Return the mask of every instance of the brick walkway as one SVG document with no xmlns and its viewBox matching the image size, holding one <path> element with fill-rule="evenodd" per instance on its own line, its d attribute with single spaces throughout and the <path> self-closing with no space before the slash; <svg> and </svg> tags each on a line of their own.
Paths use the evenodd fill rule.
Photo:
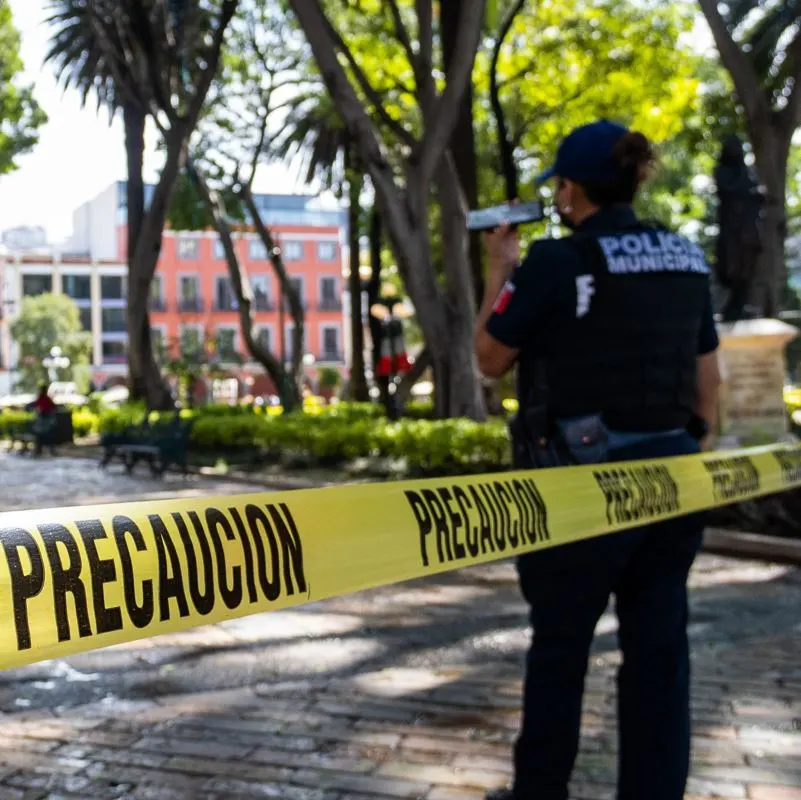
<svg viewBox="0 0 801 800">
<path fill-rule="evenodd" d="M 508 754 L 518 721 L 520 663 L 526 642 L 524 613 L 509 565 L 487 567 L 170 636 L 4 673 L 0 681 L 0 798 L 281 798 L 285 800 L 367 800 L 371 798 L 416 798 L 450 800 L 478 798 L 508 777 Z M 695 752 L 688 798 L 724 797 L 757 800 L 801 799 L 801 572 L 782 567 L 702 557 L 693 575 Z M 614 619 L 605 615 L 600 624 L 588 682 L 584 737 L 572 797 L 590 800 L 614 798 Z"/>
<path fill-rule="evenodd" d="M 185 798 L 279 798 L 283 800 L 475 799 L 509 777 L 509 751 L 518 723 L 521 668 L 529 632 L 511 566 L 507 564 L 475 569 L 307 606 L 0 673 L 0 799 Z M 758 800 L 801 800 L 801 570 L 704 556 L 699 560 L 692 576 L 695 744 L 693 769 L 687 799 L 718 797 Z M 47 467 L 0 455 L 0 473 L 17 484 L 8 502 L 22 507 L 164 491 L 185 494 L 254 490 L 209 481 L 156 485 L 148 479 L 101 474 L 92 463 L 58 458 Z M 582 749 L 572 797 L 578 800 L 614 798 L 615 752 L 614 672 L 617 662 L 614 618 L 608 614 L 600 622 L 587 684 Z"/>
</svg>

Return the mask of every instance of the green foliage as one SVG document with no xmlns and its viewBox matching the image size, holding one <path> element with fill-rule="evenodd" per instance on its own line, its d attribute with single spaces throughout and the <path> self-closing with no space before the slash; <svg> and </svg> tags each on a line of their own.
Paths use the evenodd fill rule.
<svg viewBox="0 0 801 800">
<path fill-rule="evenodd" d="M 21 427 L 34 419 L 35 415 L 32 413 L 6 409 L 0 412 L 0 440 L 4 439 L 8 439 L 13 429 Z"/>
<path fill-rule="evenodd" d="M 341 377 L 339 371 L 332 367 L 323 367 L 319 369 L 318 382 L 320 388 L 335 389 L 341 384 Z"/>
<path fill-rule="evenodd" d="M 24 67 L 20 54 L 20 34 L 14 26 L 9 0 L 0 0 L 0 175 L 8 174 L 18 168 L 17 158 L 31 151 L 39 139 L 38 129 L 47 122 L 47 117 L 33 96 L 33 86 L 21 85 L 17 79 Z"/>
<path fill-rule="evenodd" d="M 19 385 L 23 390 L 34 391 L 39 384 L 48 380 L 48 372 L 42 362 L 57 345 L 73 365 L 89 364 L 92 347 L 91 335 L 82 330 L 78 308 L 72 299 L 64 295 L 43 294 L 36 297 L 28 297 L 23 300 L 20 314 L 10 325 L 11 335 L 19 347 L 19 358 L 22 375 Z M 64 371 L 60 370 L 59 379 L 67 379 L 71 371 L 71 367 Z"/>
<path fill-rule="evenodd" d="M 183 412 L 183 416 L 192 418 L 191 445 L 194 450 L 207 452 L 260 450 L 267 457 L 293 464 L 336 466 L 361 458 L 385 459 L 404 463 L 409 474 L 452 474 L 497 470 L 509 465 L 509 441 L 505 425 L 498 421 L 483 424 L 464 420 L 403 420 L 391 423 L 386 420 L 379 405 L 365 403 L 342 403 L 320 409 L 313 413 L 303 412 L 274 416 L 257 409 L 217 406 L 204 407 Z M 100 433 L 118 433 L 128 426 L 139 424 L 146 418 L 143 405 L 104 412 L 99 421 Z M 148 416 L 153 423 L 161 416 L 156 411 Z"/>
<path fill-rule="evenodd" d="M 690 30 L 696 14 L 685 4 L 667 4 L 650 0 L 580 0 L 576 2 L 530 3 L 518 16 L 501 54 L 498 67 L 502 101 L 516 151 L 523 196 L 533 196 L 533 179 L 553 159 L 559 141 L 574 127 L 601 117 L 610 117 L 636 128 L 664 147 L 668 157 L 662 185 L 655 183 L 645 203 L 669 224 L 680 224 L 703 209 L 692 201 L 691 178 L 711 165 L 696 163 L 694 147 L 686 132 L 688 118 L 701 119 L 702 97 L 699 71 L 704 61 L 681 43 L 681 36 Z M 473 83 L 478 87 L 476 121 L 479 148 L 481 203 L 487 204 L 504 200 L 504 188 L 500 177 L 495 126 L 489 108 L 489 49 L 478 53 Z M 669 200 L 665 194 L 681 187 L 683 198 Z"/>
</svg>

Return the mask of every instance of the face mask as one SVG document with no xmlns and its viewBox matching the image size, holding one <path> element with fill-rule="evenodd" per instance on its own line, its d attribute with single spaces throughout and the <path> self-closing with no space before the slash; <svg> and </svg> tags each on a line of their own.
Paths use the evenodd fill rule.
<svg viewBox="0 0 801 800">
<path fill-rule="evenodd" d="M 567 216 L 557 209 L 557 214 L 559 218 L 562 225 L 569 230 L 575 230 L 576 226 Z"/>
</svg>

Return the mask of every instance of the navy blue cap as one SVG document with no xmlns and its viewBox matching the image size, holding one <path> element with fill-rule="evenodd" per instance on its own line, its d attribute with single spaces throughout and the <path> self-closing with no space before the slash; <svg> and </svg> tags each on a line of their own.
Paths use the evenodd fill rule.
<svg viewBox="0 0 801 800">
<path fill-rule="evenodd" d="M 576 128 L 559 145 L 555 164 L 537 177 L 536 184 L 540 185 L 556 175 L 574 181 L 596 181 L 613 180 L 618 177 L 619 171 L 613 160 L 612 155 L 615 146 L 623 135 L 628 132 L 628 128 L 604 119 Z"/>
</svg>

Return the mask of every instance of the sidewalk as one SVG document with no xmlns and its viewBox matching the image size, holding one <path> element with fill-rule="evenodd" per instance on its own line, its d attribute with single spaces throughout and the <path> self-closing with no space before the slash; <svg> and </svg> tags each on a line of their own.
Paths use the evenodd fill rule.
<svg viewBox="0 0 801 800">
<path fill-rule="evenodd" d="M 522 661 L 529 631 L 510 564 L 473 569 L 276 613 L 254 617 L 0 674 L 0 798 L 155 798 L 280 798 L 284 800 L 376 800 L 381 799 L 472 800 L 508 778 L 510 745 L 517 729 Z M 756 800 L 801 800 L 801 570 L 703 555 L 693 573 L 693 617 L 695 753 L 688 799 L 720 797 Z M 587 684 L 582 751 L 572 795 L 576 800 L 614 799 L 614 672 L 617 662 L 612 615 L 600 622 Z"/>
</svg>

